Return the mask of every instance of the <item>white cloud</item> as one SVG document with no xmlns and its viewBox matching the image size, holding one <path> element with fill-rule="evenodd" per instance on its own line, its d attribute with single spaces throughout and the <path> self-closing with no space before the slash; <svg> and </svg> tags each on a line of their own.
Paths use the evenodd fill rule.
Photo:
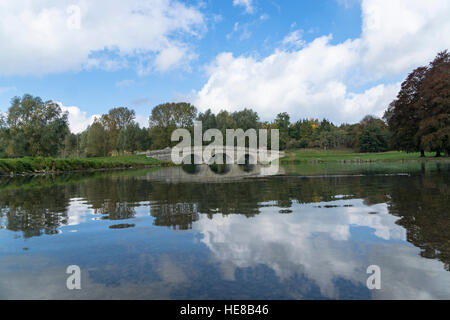
<svg viewBox="0 0 450 320">
<path fill-rule="evenodd" d="M 361 120 L 362 116 L 369 114 L 377 116 L 381 118 L 387 108 L 399 91 L 401 85 L 399 82 L 394 84 L 386 85 L 382 84 L 378 85 L 358 94 L 353 93 L 349 93 L 348 97 L 345 100 L 343 112 L 346 114 L 355 114 L 359 116 L 355 119 Z"/>
<path fill-rule="evenodd" d="M 255 8 L 253 2 L 253 0 L 233 0 L 233 5 L 236 6 L 241 6 L 245 8 L 245 12 L 251 14 L 255 12 Z"/>
<path fill-rule="evenodd" d="M 294 120 L 305 117 L 326 118 L 336 122 L 358 122 L 365 114 L 374 114 L 380 116 L 397 94 L 399 87 L 399 83 L 385 80 L 404 76 L 416 66 L 425 64 L 434 58 L 437 52 L 450 47 L 450 2 L 443 0 L 422 1 L 418 0 L 387 1 L 365 0 L 361 3 L 363 24 L 361 38 L 335 44 L 331 44 L 331 36 L 322 36 L 307 44 L 301 43 L 300 32 L 295 31 L 284 38 L 282 46 L 267 57 L 257 58 L 250 56 L 235 56 L 231 53 L 220 53 L 207 69 L 209 78 L 203 88 L 193 94 L 193 102 L 202 110 L 210 108 L 217 112 L 223 108 L 232 111 L 245 107 L 255 108 L 265 120 L 273 119 L 276 114 L 283 111 L 289 112 Z M 349 88 L 357 84 L 365 89 L 362 93 Z M 292 49 L 292 44 L 302 47 Z M 291 44 L 291 48 L 287 48 L 286 44 Z"/>
<path fill-rule="evenodd" d="M 412 71 L 416 67 L 427 63 L 434 58 L 437 52 L 450 48 L 450 2 L 446 0 L 431 0 L 427 1 L 415 0 L 387 1 L 365 0 L 362 4 L 363 25 L 362 30 L 362 59 L 365 67 L 378 77 Z"/>
<path fill-rule="evenodd" d="M 282 45 L 286 48 L 295 48 L 297 49 L 303 47 L 306 43 L 302 38 L 302 30 L 295 30 L 288 34 L 282 41 Z"/>
<path fill-rule="evenodd" d="M 330 45 L 330 37 L 321 37 L 310 43 L 302 50 L 290 52 L 282 50 L 277 50 L 271 55 L 261 60 L 251 57 L 235 57 L 230 53 L 222 53 L 208 69 L 210 77 L 207 83 L 197 94 L 194 98 L 194 103 L 202 109 L 209 108 L 216 112 L 222 109 L 237 110 L 243 107 L 251 107 L 258 111 L 264 119 L 270 119 L 279 112 L 288 111 L 295 117 L 311 117 L 315 116 L 329 117 L 333 107 L 338 103 L 342 105 L 346 98 L 347 90 L 343 82 L 348 71 L 354 64 L 358 56 L 358 41 L 348 41 L 339 45 Z"/>
<path fill-rule="evenodd" d="M 88 116 L 86 112 L 75 106 L 64 106 L 61 102 L 57 102 L 61 108 L 62 112 L 68 112 L 69 127 L 72 133 L 80 133 L 85 130 L 88 126 L 94 122 L 95 118 L 99 118 L 101 115 L 94 115 Z"/>
<path fill-rule="evenodd" d="M 236 35 L 239 34 L 239 40 L 243 41 L 248 39 L 252 36 L 252 32 L 250 30 L 250 26 L 254 23 L 248 23 L 240 24 L 239 22 L 235 22 L 233 29 L 233 31 L 227 34 L 226 37 L 229 41 L 236 33 Z"/>
<path fill-rule="evenodd" d="M 177 65 L 191 56 L 191 49 L 185 40 L 188 37 L 200 37 L 206 28 L 203 15 L 197 8 L 188 6 L 177 0 L 152 0 L 148 1 L 134 0 L 127 1 L 111 0 L 88 1 L 82 0 L 47 0 L 39 1 L 17 0 L 15 1 L 0 1 L 0 45 L 8 50 L 0 50 L 0 73 L 5 75 L 18 74 L 40 74 L 60 72 L 85 68 L 103 68 L 107 70 L 114 70 L 135 63 L 141 63 L 147 71 L 155 69 L 166 70 Z M 80 10 L 73 10 L 74 6 Z"/>
<path fill-rule="evenodd" d="M 148 128 L 149 126 L 149 116 L 142 116 L 144 115 L 137 114 L 135 118 L 135 120 L 139 125 L 142 129 L 144 127 Z"/>
<path fill-rule="evenodd" d="M 159 71 L 165 71 L 173 67 L 178 65 L 182 62 L 182 58 L 187 56 L 188 57 L 187 53 L 187 49 L 180 46 L 172 46 L 166 48 L 160 52 L 156 58 L 155 62 Z"/>
</svg>

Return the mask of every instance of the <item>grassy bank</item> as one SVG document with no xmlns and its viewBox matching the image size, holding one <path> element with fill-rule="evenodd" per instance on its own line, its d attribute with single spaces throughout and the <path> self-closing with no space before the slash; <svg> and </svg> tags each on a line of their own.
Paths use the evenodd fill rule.
<svg viewBox="0 0 450 320">
<path fill-rule="evenodd" d="M 310 162 L 316 162 L 320 163 L 331 162 L 383 162 L 425 160 L 435 159 L 435 153 L 427 153 L 425 158 L 420 158 L 420 153 L 410 153 L 394 151 L 379 153 L 357 153 L 350 150 L 331 150 L 327 151 L 321 150 L 314 150 L 307 149 L 303 150 L 294 150 L 286 151 L 286 156 L 280 160 L 282 164 L 290 164 Z M 444 160 L 448 159 L 450 158 L 441 157 L 436 159 Z"/>
<path fill-rule="evenodd" d="M 144 155 L 129 155 L 127 156 L 104 157 L 96 158 L 84 158 L 68 159 L 32 157 L 9 159 L 0 159 L 0 175 L 36 173 L 66 172 L 75 171 L 87 171 L 107 169 L 128 168 L 142 167 L 163 166 L 168 164 L 152 158 L 148 158 Z"/>
<path fill-rule="evenodd" d="M 74 183 L 80 183 L 94 179 L 102 179 L 106 178 L 111 179 L 117 179 L 138 177 L 146 175 L 150 172 L 160 170 L 160 166 L 154 166 L 154 167 L 131 170 L 124 169 L 120 170 L 83 171 L 52 174 L 34 174 L 16 175 L 12 176 L 8 175 L 0 175 L 0 191 L 11 190 L 19 190 L 17 189 L 25 190 L 45 188 L 51 187 L 57 185 L 64 185 Z"/>
<path fill-rule="evenodd" d="M 450 172 L 450 158 L 449 161 L 387 161 L 365 162 L 359 162 L 345 163 L 336 161 L 332 162 L 312 163 L 305 162 L 301 163 L 286 164 L 282 166 L 283 175 L 290 176 L 300 176 L 304 177 L 315 176 L 359 175 L 367 176 L 374 175 L 397 175 L 401 174 L 406 175 L 446 172 Z"/>
</svg>

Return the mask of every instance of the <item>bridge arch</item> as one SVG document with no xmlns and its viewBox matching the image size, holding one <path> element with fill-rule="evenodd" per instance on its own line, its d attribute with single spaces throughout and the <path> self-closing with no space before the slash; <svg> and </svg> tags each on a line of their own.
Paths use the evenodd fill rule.
<svg viewBox="0 0 450 320">
<path fill-rule="evenodd" d="M 202 158 L 201 160 L 200 157 L 196 154 L 192 153 L 187 156 L 183 158 L 182 165 L 182 169 L 185 173 L 190 174 L 198 174 L 201 170 L 201 165 L 195 163 L 201 163 Z"/>
</svg>

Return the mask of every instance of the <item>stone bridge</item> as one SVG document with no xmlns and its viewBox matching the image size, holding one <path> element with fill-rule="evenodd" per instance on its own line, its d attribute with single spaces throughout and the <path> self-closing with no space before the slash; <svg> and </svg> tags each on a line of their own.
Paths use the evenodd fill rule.
<svg viewBox="0 0 450 320">
<path fill-rule="evenodd" d="M 246 163 L 257 164 L 268 164 L 285 156 L 284 151 L 274 151 L 262 149 L 253 149 L 238 147 L 230 147 L 224 146 L 222 150 L 214 155 L 210 155 L 210 159 L 217 155 L 222 155 L 226 158 L 225 163 L 230 164 L 242 164 Z M 166 149 L 160 150 L 149 151 L 146 153 L 147 157 L 155 158 L 161 161 L 172 162 L 172 149 L 168 147 Z M 188 148 L 187 156 L 183 160 L 184 164 L 193 157 L 196 163 L 203 163 L 203 159 L 201 159 L 203 153 L 207 147 L 202 147 L 201 151 L 196 148 Z M 261 155 L 265 155 L 264 159 Z"/>
</svg>

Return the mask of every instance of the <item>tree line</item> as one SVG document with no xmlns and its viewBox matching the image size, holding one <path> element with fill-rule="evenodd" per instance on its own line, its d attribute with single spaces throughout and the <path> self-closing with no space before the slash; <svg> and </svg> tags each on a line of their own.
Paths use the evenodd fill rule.
<svg viewBox="0 0 450 320">
<path fill-rule="evenodd" d="M 317 148 L 326 149 L 349 148 L 362 152 L 381 152 L 389 150 L 400 150 L 410 152 L 434 151 L 439 157 L 442 151 L 449 155 L 450 149 L 450 56 L 448 51 L 442 51 L 428 66 L 416 68 L 405 80 L 397 97 L 389 106 L 382 119 L 367 114 L 359 123 L 336 125 L 326 119 L 302 119 L 292 123 L 289 113 L 279 113 L 273 121 L 261 121 L 256 111 L 247 108 L 236 112 L 221 111 L 216 114 L 209 109 L 200 113 L 191 103 L 164 103 L 153 108 L 149 121 L 149 127 L 140 127 L 135 118 L 135 111 L 125 107 L 114 108 L 94 121 L 87 129 L 80 133 L 69 132 L 68 114 L 62 111 L 59 104 L 26 94 L 21 97 L 14 97 L 6 114 L 0 116 L 0 157 L 48 156 L 69 158 L 76 157 L 94 157 L 125 154 L 130 154 L 151 149 L 160 149 L 177 144 L 171 140 L 171 134 L 175 129 L 182 128 L 193 130 L 194 120 L 202 121 L 204 131 L 213 128 L 220 129 L 225 136 L 226 129 L 279 129 L 280 149 Z"/>
<path fill-rule="evenodd" d="M 6 115 L 0 115 L 0 157 L 20 157 L 31 156 L 72 158 L 77 157 L 95 157 L 131 153 L 141 150 L 148 150 L 151 145 L 151 138 L 148 133 L 148 128 L 140 128 L 135 119 L 135 111 L 122 107 L 112 109 L 107 113 L 98 118 L 82 133 L 74 133 L 70 132 L 67 112 L 63 112 L 58 104 L 52 101 L 44 101 L 39 97 L 26 94 L 22 97 L 14 97 Z"/>
</svg>

